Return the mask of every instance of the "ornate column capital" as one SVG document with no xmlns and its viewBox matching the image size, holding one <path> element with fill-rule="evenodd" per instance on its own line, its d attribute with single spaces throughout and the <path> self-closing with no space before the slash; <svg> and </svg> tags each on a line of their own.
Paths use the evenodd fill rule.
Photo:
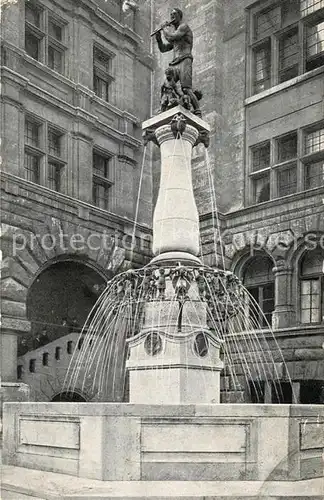
<svg viewBox="0 0 324 500">
<path fill-rule="evenodd" d="M 185 124 L 184 129 L 180 131 L 175 135 L 175 131 L 171 129 L 171 124 L 167 124 L 160 127 L 156 129 L 155 134 L 158 143 L 161 147 L 161 144 L 167 141 L 179 139 L 181 136 L 182 140 L 190 142 L 192 146 L 194 145 L 197 140 L 199 133 L 197 129 L 191 125 Z"/>
</svg>

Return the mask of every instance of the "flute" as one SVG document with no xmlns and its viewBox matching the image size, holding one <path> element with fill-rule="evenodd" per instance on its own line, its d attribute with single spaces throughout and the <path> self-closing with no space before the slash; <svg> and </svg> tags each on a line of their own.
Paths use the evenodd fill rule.
<svg viewBox="0 0 324 500">
<path fill-rule="evenodd" d="M 150 36 L 151 36 L 151 37 L 155 35 L 159 32 L 161 31 L 166 27 L 173 25 L 173 21 L 169 21 L 171 22 L 166 22 L 164 23 L 158 28 L 152 32 Z"/>
</svg>

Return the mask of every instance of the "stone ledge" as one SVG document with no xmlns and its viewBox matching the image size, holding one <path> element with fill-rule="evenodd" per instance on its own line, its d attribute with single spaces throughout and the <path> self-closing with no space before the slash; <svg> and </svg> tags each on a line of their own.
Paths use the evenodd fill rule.
<svg viewBox="0 0 324 500">
<path fill-rule="evenodd" d="M 319 405 L 265 404 L 179 404 L 170 405 L 121 403 L 74 403 L 65 403 L 27 402 L 19 403 L 12 402 L 4 404 L 4 411 L 8 416 L 13 413 L 17 412 L 20 414 L 45 414 L 49 416 L 57 415 L 90 416 L 94 415 L 98 417 L 103 416 L 113 416 L 135 418 L 133 417 L 149 418 L 153 419 L 157 417 L 168 418 L 204 417 L 234 418 L 247 417 L 251 418 L 260 417 L 267 417 L 286 418 L 290 416 L 320 417 L 324 418 L 324 405 L 320 404 Z"/>
<path fill-rule="evenodd" d="M 2 496 L 3 500 L 11 498 L 19 499 L 21 495 L 35 496 L 35 498 L 51 500 L 64 499 L 82 499 L 87 500 L 94 498 L 103 500 L 114 499 L 126 500 L 128 498 L 134 500 L 154 499 L 159 500 L 175 499 L 190 500 L 220 500 L 233 497 L 237 500 L 247 500 L 263 498 L 267 500 L 278 498 L 282 500 L 318 500 L 322 499 L 323 484 L 321 478 L 310 480 L 291 482 L 271 482 L 265 483 L 257 481 L 234 481 L 230 482 L 224 481 L 132 481 L 122 482 L 118 481 L 108 482 L 80 478 L 67 475 L 8 466 L 2 466 Z"/>
</svg>

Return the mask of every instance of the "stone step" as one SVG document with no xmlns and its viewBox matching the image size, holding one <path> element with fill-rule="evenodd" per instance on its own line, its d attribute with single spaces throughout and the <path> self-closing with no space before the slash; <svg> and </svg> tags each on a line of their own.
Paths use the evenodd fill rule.
<svg viewBox="0 0 324 500">
<path fill-rule="evenodd" d="M 86 479 L 68 475 L 9 466 L 2 466 L 2 487 L 1 496 L 2 500 L 21 500 L 25 499 L 50 500 L 58 499 L 73 500 L 90 500 L 94 498 L 98 500 L 169 500 L 225 500 L 231 498 L 237 500 L 323 500 L 323 478 L 293 482 L 283 481 L 264 482 L 256 481 L 146 481 L 113 482 Z"/>
</svg>

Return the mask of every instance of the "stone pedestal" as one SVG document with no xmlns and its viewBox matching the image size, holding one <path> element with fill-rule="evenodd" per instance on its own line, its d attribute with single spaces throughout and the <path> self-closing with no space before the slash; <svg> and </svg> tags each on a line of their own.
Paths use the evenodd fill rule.
<svg viewBox="0 0 324 500">
<path fill-rule="evenodd" d="M 143 123 L 144 137 L 146 141 L 151 140 L 160 147 L 161 157 L 161 170 L 160 187 L 153 220 L 153 249 L 154 257 L 150 264 L 164 269 L 162 275 L 165 280 L 164 292 L 146 303 L 144 307 L 144 320 L 140 333 L 128 340 L 129 351 L 130 355 L 128 361 L 130 403 L 145 404 L 206 403 L 220 403 L 220 371 L 224 367 L 219 354 L 221 342 L 207 327 L 207 304 L 200 295 L 193 269 L 202 264 L 198 256 L 200 248 L 199 237 L 199 216 L 193 192 L 191 169 L 192 148 L 200 142 L 208 145 L 209 125 L 198 117 L 181 107 L 177 106 Z"/>
<path fill-rule="evenodd" d="M 144 331 L 137 336 L 130 339 L 129 346 L 131 355 L 127 363 L 127 368 L 129 372 L 130 396 L 130 403 L 147 404 L 220 403 L 220 375 L 223 365 L 219 355 L 220 343 L 208 330 L 195 330 L 190 333 L 182 334 L 169 334 L 166 330 L 156 329 Z"/>
</svg>

